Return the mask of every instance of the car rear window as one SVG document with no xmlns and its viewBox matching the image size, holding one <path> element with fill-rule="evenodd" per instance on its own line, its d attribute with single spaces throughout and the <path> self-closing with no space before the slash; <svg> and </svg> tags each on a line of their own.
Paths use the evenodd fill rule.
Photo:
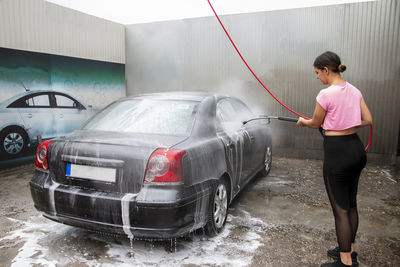
<svg viewBox="0 0 400 267">
<path fill-rule="evenodd" d="M 138 99 L 132 99 L 113 103 L 99 113 L 86 124 L 83 129 L 124 132 L 156 134 L 179 135 L 189 135 L 192 128 L 195 112 L 196 114 L 198 102 L 182 100 L 160 100 Z"/>
</svg>

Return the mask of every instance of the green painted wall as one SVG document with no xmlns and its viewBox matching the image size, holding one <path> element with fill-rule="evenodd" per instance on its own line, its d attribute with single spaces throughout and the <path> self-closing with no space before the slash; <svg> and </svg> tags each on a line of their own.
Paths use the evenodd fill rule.
<svg viewBox="0 0 400 267">
<path fill-rule="evenodd" d="M 86 104 L 90 104 L 97 108 L 101 108 L 113 101 L 126 95 L 125 76 L 125 65 L 121 64 L 90 60 L 60 56 L 38 53 L 9 49 L 0 48 L 0 102 L 14 95 L 25 91 L 25 87 L 31 90 L 49 89 L 65 91 L 75 97 L 79 99 Z"/>
<path fill-rule="evenodd" d="M 87 107 L 91 105 L 90 109 L 95 110 L 100 109 L 117 99 L 126 96 L 125 73 L 125 65 L 121 64 L 46 54 L 2 48 L 0 46 L 0 103 L 18 94 L 23 93 L 27 90 L 33 91 L 40 90 L 52 90 L 64 92 L 76 99 Z M 14 118 L 7 115 L 17 111 L 6 108 L 0 114 L 0 168 L 7 167 L 11 164 L 18 163 L 21 158 L 29 158 L 33 160 L 32 156 L 35 152 L 36 146 L 35 140 L 30 140 L 28 147 L 16 155 L 7 154 L 2 146 L 5 141 L 8 134 L 6 128 L 13 127 L 20 124 L 14 122 Z M 43 133 L 53 125 L 51 121 L 30 120 L 36 125 L 32 127 L 27 124 L 28 122 L 24 119 L 23 126 L 27 132 L 33 132 L 33 128 L 39 128 Z M 69 129 L 67 125 L 63 125 L 58 118 L 59 125 L 53 135 L 58 136 L 62 129 Z M 54 118 L 58 116 L 51 108 L 45 111 L 54 114 Z M 25 118 L 22 114 L 20 118 Z M 71 123 L 68 125 L 76 125 Z"/>
</svg>

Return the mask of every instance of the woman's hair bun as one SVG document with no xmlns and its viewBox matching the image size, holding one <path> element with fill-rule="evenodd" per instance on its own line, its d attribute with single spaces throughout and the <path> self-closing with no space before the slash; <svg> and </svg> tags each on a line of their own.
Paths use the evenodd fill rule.
<svg viewBox="0 0 400 267">
<path fill-rule="evenodd" d="M 314 62 L 314 67 L 315 67 L 322 70 L 326 67 L 332 71 L 337 73 L 338 72 L 344 72 L 346 69 L 346 65 L 342 64 L 341 63 L 340 57 L 335 53 L 330 51 L 327 51 L 317 57 Z"/>
</svg>

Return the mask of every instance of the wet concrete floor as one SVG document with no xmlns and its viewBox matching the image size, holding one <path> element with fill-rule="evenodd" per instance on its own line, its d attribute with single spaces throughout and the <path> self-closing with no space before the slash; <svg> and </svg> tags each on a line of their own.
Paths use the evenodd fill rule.
<svg viewBox="0 0 400 267">
<path fill-rule="evenodd" d="M 200 231 L 175 241 L 149 241 L 135 240 L 132 245 L 127 238 L 103 235 L 56 223 L 44 218 L 33 208 L 29 188 L 29 182 L 35 166 L 30 164 L 0 171 L 0 266 L 319 266 L 330 259 L 326 256 L 326 250 L 336 246 L 336 238 L 333 218 L 324 188 L 322 177 L 322 161 L 281 158 L 274 158 L 270 176 L 254 178 L 230 206 L 228 220 L 224 231 L 217 237 L 209 238 Z M 362 174 L 359 186 L 358 200 L 360 223 L 356 246 L 360 266 L 400 266 L 400 167 L 368 164 Z"/>
</svg>

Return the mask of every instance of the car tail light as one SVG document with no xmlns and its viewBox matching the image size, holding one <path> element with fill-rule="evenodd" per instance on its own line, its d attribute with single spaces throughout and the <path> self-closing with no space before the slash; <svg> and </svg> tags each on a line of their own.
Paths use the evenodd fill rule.
<svg viewBox="0 0 400 267">
<path fill-rule="evenodd" d="M 182 174 L 182 158 L 186 151 L 179 150 L 157 149 L 151 156 L 147 165 L 146 172 L 144 180 L 145 183 L 171 183 L 182 182 L 183 179 Z"/>
<path fill-rule="evenodd" d="M 52 140 L 48 140 L 43 142 L 38 146 L 36 153 L 36 159 L 35 163 L 36 167 L 44 170 L 48 170 L 49 169 L 48 162 L 48 147 L 50 144 Z"/>
</svg>

